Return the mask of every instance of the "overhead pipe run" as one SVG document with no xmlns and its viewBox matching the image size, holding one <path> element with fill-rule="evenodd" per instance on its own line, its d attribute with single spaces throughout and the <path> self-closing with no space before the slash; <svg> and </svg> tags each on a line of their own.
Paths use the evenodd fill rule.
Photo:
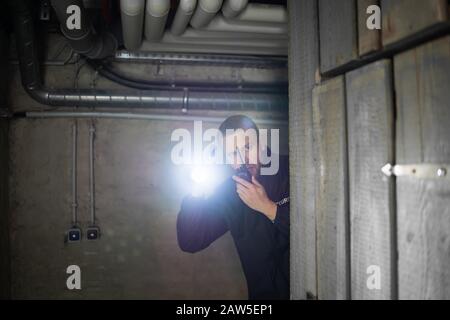
<svg viewBox="0 0 450 320">
<path fill-rule="evenodd" d="M 126 108 L 130 107 L 153 108 L 167 108 L 184 110 L 195 109 L 240 110 L 276 110 L 285 109 L 287 105 L 287 97 L 282 94 L 250 93 L 232 92 L 228 93 L 218 92 L 191 92 L 187 90 L 178 91 L 162 90 L 116 90 L 94 89 L 50 89 L 43 86 L 38 63 L 38 48 L 34 33 L 33 18 L 25 0 L 10 0 L 10 5 L 13 10 L 13 16 L 16 40 L 22 83 L 25 89 L 32 98 L 42 104 L 55 106 L 104 107 L 115 107 Z"/>
<path fill-rule="evenodd" d="M 158 64 L 176 64 L 221 65 L 243 67 L 268 68 L 287 68 L 287 58 L 282 56 L 269 56 L 265 57 L 257 56 L 240 55 L 210 54 L 192 54 L 180 53 L 174 54 L 143 52 L 132 52 L 124 50 L 120 50 L 116 52 L 114 60 L 119 62 L 123 61 L 142 62 Z"/>
<path fill-rule="evenodd" d="M 91 59 L 102 59 L 106 57 L 114 55 L 118 45 L 116 39 L 111 33 L 105 32 L 101 34 L 97 34 L 87 13 L 82 0 L 51 0 L 52 7 L 53 7 L 60 22 L 61 31 L 68 40 L 74 51 Z M 76 13 L 77 7 L 79 10 L 79 18 L 80 24 L 76 26 L 76 15 L 74 19 L 72 16 Z M 70 27 L 73 22 L 74 28 Z"/>
<path fill-rule="evenodd" d="M 171 30 L 172 34 L 178 36 L 182 34 L 186 29 L 190 21 L 195 10 L 197 4 L 197 0 L 180 0 L 180 2 L 175 15 L 174 19 L 172 23 Z"/>
<path fill-rule="evenodd" d="M 167 18 L 170 8 L 170 0 L 147 0 L 146 8 L 145 25 L 145 36 L 148 41 L 157 41 L 161 39 L 164 33 Z"/>
<path fill-rule="evenodd" d="M 217 13 L 222 7 L 223 0 L 199 0 L 199 2 L 190 23 L 192 27 L 196 28 L 200 28 L 204 27 L 209 24 L 210 21 L 215 17 Z"/>
<path fill-rule="evenodd" d="M 122 26 L 122 30 L 124 42 L 125 47 L 129 50 L 135 50 L 139 48 L 142 42 L 142 37 L 144 21 L 145 4 L 145 0 L 120 0 L 120 5 Z"/>
</svg>

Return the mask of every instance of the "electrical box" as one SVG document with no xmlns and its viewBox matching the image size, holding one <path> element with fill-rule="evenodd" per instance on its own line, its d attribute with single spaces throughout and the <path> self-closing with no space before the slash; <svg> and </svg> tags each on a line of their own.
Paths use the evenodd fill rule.
<svg viewBox="0 0 450 320">
<path fill-rule="evenodd" d="M 100 229 L 98 227 L 94 226 L 87 228 L 87 235 L 86 235 L 88 240 L 97 240 L 100 236 Z"/>
<path fill-rule="evenodd" d="M 67 237 L 67 242 L 72 243 L 76 242 L 80 242 L 81 240 L 82 233 L 80 228 L 76 227 L 74 227 L 68 230 L 66 235 Z"/>
</svg>

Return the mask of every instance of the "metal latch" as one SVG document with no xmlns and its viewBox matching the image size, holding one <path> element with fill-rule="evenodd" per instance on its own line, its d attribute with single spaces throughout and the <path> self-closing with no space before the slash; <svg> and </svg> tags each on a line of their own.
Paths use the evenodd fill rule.
<svg viewBox="0 0 450 320">
<path fill-rule="evenodd" d="M 392 165 L 389 163 L 382 167 L 381 171 L 388 177 L 394 176 L 398 177 L 402 176 L 406 176 L 413 177 L 421 179 L 442 179 L 449 178 L 448 169 L 450 165 L 430 164 L 422 164 L 400 165 Z"/>
</svg>

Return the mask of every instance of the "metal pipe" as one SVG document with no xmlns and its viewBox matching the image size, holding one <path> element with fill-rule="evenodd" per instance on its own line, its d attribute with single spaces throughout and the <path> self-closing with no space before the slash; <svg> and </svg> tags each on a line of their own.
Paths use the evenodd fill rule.
<svg viewBox="0 0 450 320">
<path fill-rule="evenodd" d="M 159 114 L 150 114 L 128 113 L 104 112 L 75 112 L 53 111 L 44 111 L 42 112 L 26 112 L 25 115 L 28 118 L 108 118 L 117 119 L 140 120 L 174 121 L 202 121 L 214 123 L 222 123 L 227 117 L 213 117 L 205 116 L 183 115 Z M 265 125 L 281 125 L 285 126 L 288 124 L 287 120 L 271 119 L 254 119 L 256 124 Z"/>
<path fill-rule="evenodd" d="M 180 2 L 175 15 L 174 19 L 172 23 L 171 30 L 172 34 L 177 35 L 181 35 L 186 29 L 190 21 L 195 9 L 198 0 L 180 0 Z"/>
<path fill-rule="evenodd" d="M 142 37 L 144 21 L 145 4 L 145 0 L 120 0 L 120 6 L 123 38 L 125 47 L 129 50 L 134 50 L 138 49 L 142 41 Z"/>
<path fill-rule="evenodd" d="M 116 52 L 114 60 L 120 62 L 126 62 L 130 61 L 135 62 L 141 62 L 160 64 L 158 63 L 169 64 L 190 64 L 213 65 L 222 65 L 248 67 L 273 68 L 283 68 L 287 67 L 287 61 L 286 57 L 278 56 L 271 56 L 263 57 L 243 55 L 242 56 L 236 55 L 214 54 L 191 54 L 173 53 L 175 54 L 144 52 L 132 52 L 124 50 L 120 50 Z"/>
<path fill-rule="evenodd" d="M 78 205 L 77 200 L 77 123 L 75 122 L 72 127 L 72 139 L 73 137 L 72 146 L 72 206 L 72 225 L 76 226 L 77 222 L 77 209 Z"/>
<path fill-rule="evenodd" d="M 95 225 L 95 189 L 94 166 L 94 145 L 95 131 L 95 127 L 93 123 L 91 123 L 89 130 L 89 170 L 90 174 L 89 178 L 90 188 L 89 186 L 90 192 L 90 204 L 91 224 L 92 226 Z"/>
</svg>

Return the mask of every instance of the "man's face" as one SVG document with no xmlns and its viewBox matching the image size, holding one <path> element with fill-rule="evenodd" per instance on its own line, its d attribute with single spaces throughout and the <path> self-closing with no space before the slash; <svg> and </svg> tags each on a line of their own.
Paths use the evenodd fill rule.
<svg viewBox="0 0 450 320">
<path fill-rule="evenodd" d="M 225 138 L 225 151 L 227 162 L 235 171 L 242 166 L 240 165 L 245 165 L 252 176 L 257 177 L 259 174 L 260 165 L 259 158 L 259 154 L 257 136 L 248 134 L 242 130 L 239 130 L 232 134 L 227 134 Z"/>
</svg>

